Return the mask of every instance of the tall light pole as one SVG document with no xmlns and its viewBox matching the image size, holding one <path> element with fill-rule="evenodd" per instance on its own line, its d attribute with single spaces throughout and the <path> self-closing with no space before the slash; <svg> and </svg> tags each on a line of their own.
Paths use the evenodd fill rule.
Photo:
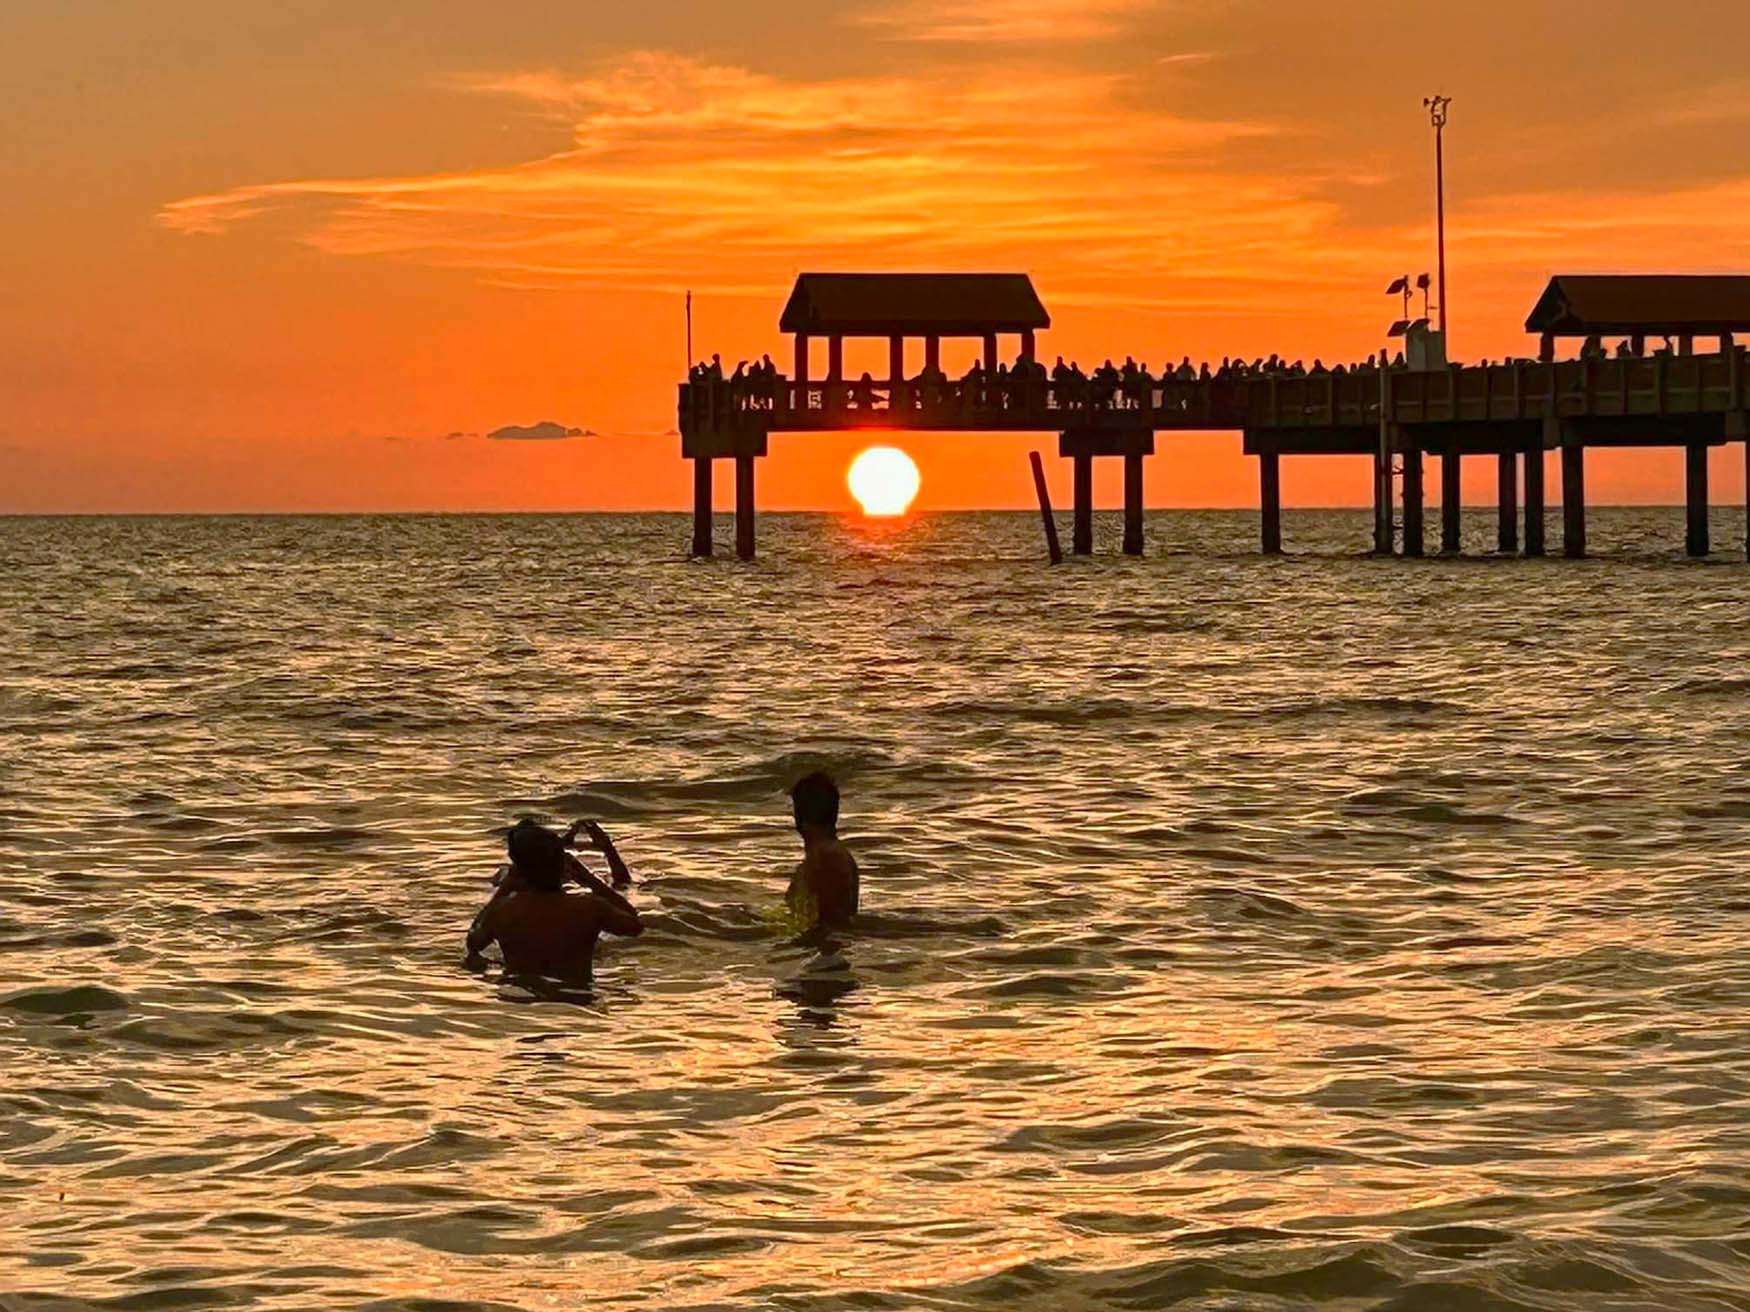
<svg viewBox="0 0 1750 1312">
<path fill-rule="evenodd" d="M 1437 191 L 1437 248 L 1439 329 L 1450 360 L 1450 344 L 1445 342 L 1447 330 L 1447 293 L 1444 224 L 1444 195 L 1443 130 L 1446 125 L 1451 98 L 1442 95 L 1425 98 L 1424 105 L 1430 115 L 1430 120 L 1435 132 Z"/>
</svg>

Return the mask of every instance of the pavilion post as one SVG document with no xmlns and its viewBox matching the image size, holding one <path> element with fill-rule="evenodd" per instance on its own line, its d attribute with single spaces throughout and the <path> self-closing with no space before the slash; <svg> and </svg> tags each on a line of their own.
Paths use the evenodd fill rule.
<svg viewBox="0 0 1750 1312">
<path fill-rule="evenodd" d="M 1262 552 L 1269 555 L 1281 554 L 1281 524 L 1280 457 L 1278 452 L 1272 450 L 1259 452 L 1260 501 Z"/>
<path fill-rule="evenodd" d="M 1518 486 L 1517 453 L 1509 450 L 1498 453 L 1497 536 L 1497 550 L 1503 554 L 1515 554 L 1518 549 Z"/>
<path fill-rule="evenodd" d="M 1441 454 L 1442 554 L 1457 554 L 1461 548 L 1461 454 L 1455 446 L 1449 445 Z"/>
<path fill-rule="evenodd" d="M 1709 524 L 1708 445 L 1704 442 L 1692 442 L 1686 445 L 1686 551 L 1689 556 L 1698 558 L 1707 556 L 1710 551 Z"/>
<path fill-rule="evenodd" d="M 693 457 L 694 472 L 693 529 L 691 555 L 695 557 L 710 557 L 713 553 L 713 490 L 712 486 L 713 462 L 709 456 Z"/>
<path fill-rule="evenodd" d="M 934 335 L 925 337 L 925 368 L 933 372 L 940 370 L 940 338 Z"/>
<path fill-rule="evenodd" d="M 1092 553 L 1092 455 L 1084 453 L 1072 455 L 1072 498 L 1073 502 L 1072 539 L 1072 553 L 1081 557 Z"/>
<path fill-rule="evenodd" d="M 843 338 L 836 334 L 828 338 L 828 363 L 827 382 L 836 383 L 843 381 Z"/>
<path fill-rule="evenodd" d="M 905 380 L 904 345 L 904 337 L 896 334 L 889 338 L 890 354 L 889 383 L 898 384 Z"/>
<path fill-rule="evenodd" d="M 1135 451 L 1124 454 L 1124 512 L 1123 551 L 1125 555 L 1138 556 L 1144 553 L 1143 509 L 1143 453 Z"/>
<path fill-rule="evenodd" d="M 987 373 L 994 373 L 999 362 L 998 347 L 998 338 L 996 333 L 985 333 L 984 338 L 984 367 Z"/>
<path fill-rule="evenodd" d="M 794 381 L 800 386 L 805 386 L 809 380 L 809 362 L 810 339 L 806 333 L 798 333 L 795 338 Z"/>
<path fill-rule="evenodd" d="M 755 553 L 755 457 L 748 453 L 735 456 L 736 470 L 735 482 L 736 500 L 736 547 L 738 559 L 745 561 L 753 560 Z"/>
<path fill-rule="evenodd" d="M 1035 359 L 1035 332 L 1031 329 L 1025 329 L 1021 335 L 1021 357 L 1030 363 Z"/>
</svg>

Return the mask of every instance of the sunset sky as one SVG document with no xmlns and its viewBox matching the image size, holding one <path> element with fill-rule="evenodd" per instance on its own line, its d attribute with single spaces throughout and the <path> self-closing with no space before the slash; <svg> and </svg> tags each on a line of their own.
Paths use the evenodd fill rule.
<svg viewBox="0 0 1750 1312">
<path fill-rule="evenodd" d="M 682 293 L 694 289 L 698 351 L 787 359 L 775 323 L 792 278 L 801 269 L 1012 269 L 1030 271 L 1056 322 L 1039 347 L 1049 357 L 1365 356 L 1392 315 L 1385 282 L 1432 266 L 1432 144 L 1421 97 L 1440 90 L 1456 98 L 1448 135 L 1452 350 L 1462 359 L 1529 351 L 1523 317 L 1551 271 L 1750 269 L 1750 9 L 1740 0 L 1475 0 L 1451 5 L 1243 0 L 880 0 L 812 3 L 560 0 L 65 0 L 0 8 L 0 78 L 8 114 L 0 212 L 0 511 L 587 509 L 682 507 L 691 484 L 670 430 L 684 361 Z M 924 474 L 920 508 L 1029 504 L 1028 438 L 905 437 Z M 1234 435 L 1165 439 L 1147 474 L 1152 505 L 1252 505 L 1255 479 Z M 761 466 L 761 506 L 843 508 L 851 440 L 792 436 Z M 1588 490 L 1594 501 L 1665 501 L 1681 496 L 1680 452 L 1599 454 Z M 1360 504 L 1367 476 L 1345 461 L 1298 460 L 1284 468 L 1290 504 Z M 1742 494 L 1742 451 L 1716 452 L 1718 497 Z M 582 435 L 542 441 L 486 435 L 549 420 Z M 1494 473 L 1474 461 L 1466 493 L 1487 502 Z"/>
</svg>

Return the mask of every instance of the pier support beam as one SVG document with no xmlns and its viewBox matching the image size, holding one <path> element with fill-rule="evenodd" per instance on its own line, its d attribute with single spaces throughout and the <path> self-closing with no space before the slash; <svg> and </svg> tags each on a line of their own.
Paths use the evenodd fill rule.
<svg viewBox="0 0 1750 1312">
<path fill-rule="evenodd" d="M 1072 553 L 1083 557 L 1092 553 L 1092 455 L 1084 453 L 1072 455 Z"/>
<path fill-rule="evenodd" d="M 1382 438 L 1382 447 L 1374 453 L 1374 555 L 1391 555 L 1394 551 L 1393 479 L 1391 455 Z"/>
<path fill-rule="evenodd" d="M 1515 554 L 1518 548 L 1518 484 L 1517 457 L 1515 453 L 1508 451 L 1498 454 L 1498 503 L 1497 550 L 1503 554 Z"/>
<path fill-rule="evenodd" d="M 1583 558 L 1586 554 L 1586 515 L 1584 481 L 1584 445 L 1577 437 L 1565 437 L 1561 447 L 1562 459 L 1562 499 L 1563 505 L 1564 555 L 1569 558 Z"/>
<path fill-rule="evenodd" d="M 1544 454 L 1542 444 L 1534 444 L 1524 454 L 1524 553 L 1527 558 L 1542 557 L 1545 553 Z"/>
<path fill-rule="evenodd" d="M 1461 455 L 1456 449 L 1448 448 L 1441 453 L 1441 529 L 1443 554 L 1457 554 L 1461 547 Z"/>
<path fill-rule="evenodd" d="M 736 503 L 735 518 L 737 555 L 740 560 L 751 561 L 755 554 L 755 456 L 743 454 L 735 456 L 736 474 Z"/>
<path fill-rule="evenodd" d="M 1273 555 L 1282 553 L 1281 533 L 1280 456 L 1274 450 L 1259 453 L 1261 547 L 1264 554 Z"/>
<path fill-rule="evenodd" d="M 1403 466 L 1403 554 L 1407 557 L 1419 558 L 1425 555 L 1424 517 L 1423 454 L 1421 448 L 1405 443 L 1401 455 Z"/>
<path fill-rule="evenodd" d="M 713 553 L 713 460 L 709 457 L 694 457 L 693 529 L 691 555 L 695 557 L 710 557 Z"/>
<path fill-rule="evenodd" d="M 1708 463 L 1708 447 L 1706 443 L 1696 442 L 1686 446 L 1686 551 L 1689 556 L 1698 558 L 1710 555 Z"/>
<path fill-rule="evenodd" d="M 1140 556 L 1144 551 L 1143 518 L 1143 456 L 1139 451 L 1123 455 L 1124 483 L 1124 512 L 1123 551 L 1125 555 Z"/>
</svg>

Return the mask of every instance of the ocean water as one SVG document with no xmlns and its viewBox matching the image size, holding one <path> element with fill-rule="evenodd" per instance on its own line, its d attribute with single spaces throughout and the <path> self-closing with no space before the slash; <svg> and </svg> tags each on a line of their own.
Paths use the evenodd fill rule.
<svg viewBox="0 0 1750 1312">
<path fill-rule="evenodd" d="M 1185 1309 L 1750 1309 L 1750 584 L 1740 511 L 1716 516 L 1714 561 L 1682 561 L 1680 511 L 1596 511 L 1592 561 L 1369 561 L 1365 513 L 1290 513 L 1287 559 L 1259 559 L 1250 514 L 1152 515 L 1149 556 L 1043 565 L 1035 516 L 931 516 L 884 527 L 810 516 L 762 518 L 760 563 L 685 562 L 681 517 L 0 520 L 0 1309 L 32 1309 Z M 512 817 L 599 818 L 633 864 L 648 935 L 604 944 L 592 990 L 534 989 L 463 968 L 461 945 Z M 839 773 L 868 922 L 824 950 L 786 940 L 771 918 L 796 855 L 782 790 L 815 763 Z M 1493 516 L 1478 511 L 1465 532 L 1483 550 Z"/>
</svg>

